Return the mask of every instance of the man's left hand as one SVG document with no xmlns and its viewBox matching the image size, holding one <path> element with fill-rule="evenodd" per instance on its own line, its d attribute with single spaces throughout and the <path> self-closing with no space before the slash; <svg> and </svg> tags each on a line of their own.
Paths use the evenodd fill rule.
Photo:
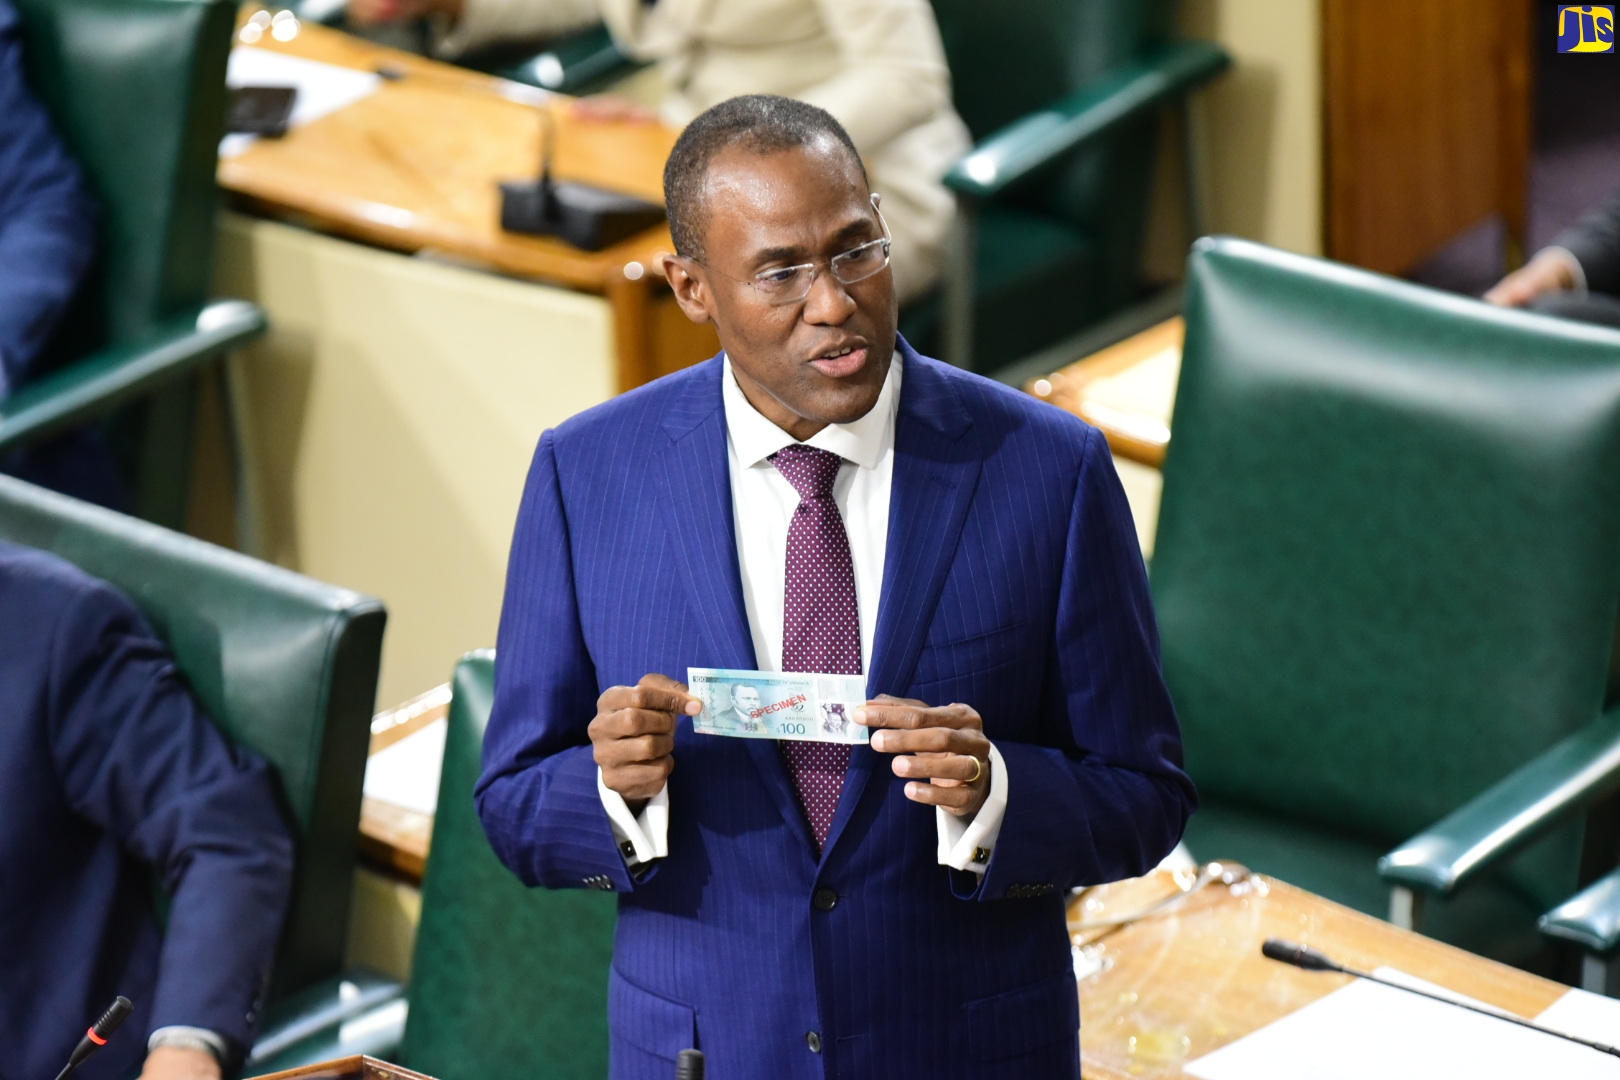
<svg viewBox="0 0 1620 1080">
<path fill-rule="evenodd" d="M 982 731 L 982 720 L 975 710 L 963 703 L 934 708 L 921 701 L 882 695 L 854 712 L 854 720 L 871 728 L 871 749 L 898 755 L 891 764 L 895 775 L 912 781 L 905 785 L 905 795 L 914 801 L 941 807 L 959 817 L 975 816 L 990 792 L 990 743 Z"/>
<path fill-rule="evenodd" d="M 147 1056 L 140 1080 L 221 1080 L 221 1071 L 219 1064 L 211 1053 L 203 1050 L 164 1046 L 159 1046 Z"/>
</svg>

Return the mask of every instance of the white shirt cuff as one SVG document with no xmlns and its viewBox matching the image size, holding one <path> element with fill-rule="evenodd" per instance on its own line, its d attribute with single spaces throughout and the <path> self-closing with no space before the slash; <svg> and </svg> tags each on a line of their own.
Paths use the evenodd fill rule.
<svg viewBox="0 0 1620 1080">
<path fill-rule="evenodd" d="M 164 1045 L 183 1045 L 195 1042 L 200 1042 L 209 1047 L 217 1061 L 224 1062 L 227 1052 L 227 1044 L 224 1038 L 211 1030 L 192 1026 L 171 1025 L 155 1029 L 151 1034 L 148 1041 L 148 1053 Z"/>
<path fill-rule="evenodd" d="M 991 771 L 990 790 L 985 802 L 971 821 L 950 813 L 942 807 L 935 807 L 938 835 L 938 860 L 940 864 L 982 875 L 986 871 L 1005 815 L 1008 793 L 1007 772 L 1002 757 L 992 743 L 988 764 Z"/>
<path fill-rule="evenodd" d="M 623 797 L 606 786 L 599 766 L 597 781 L 598 791 L 617 843 L 629 866 L 634 867 L 668 856 L 667 842 L 669 797 L 667 784 L 647 802 L 639 815 L 633 815 Z"/>
<path fill-rule="evenodd" d="M 1588 294 L 1588 286 L 1584 270 L 1578 258 L 1568 249 L 1561 246 L 1554 245 L 1543 249 L 1537 255 L 1548 255 L 1558 258 L 1568 270 L 1574 282 L 1574 286 L 1571 291 L 1578 296 L 1583 297 Z"/>
</svg>

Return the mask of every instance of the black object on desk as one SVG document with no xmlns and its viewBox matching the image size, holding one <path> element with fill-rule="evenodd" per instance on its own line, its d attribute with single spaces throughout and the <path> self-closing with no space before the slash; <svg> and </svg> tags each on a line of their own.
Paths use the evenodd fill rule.
<svg viewBox="0 0 1620 1080">
<path fill-rule="evenodd" d="M 298 92 L 295 87 L 279 86 L 245 86 L 230 89 L 226 131 L 278 138 L 286 134 Z"/>
<path fill-rule="evenodd" d="M 629 195 L 578 183 L 553 181 L 551 173 L 554 133 L 550 115 L 542 110 L 543 125 L 541 170 L 539 180 L 501 183 L 501 228 L 511 232 L 556 236 L 581 250 L 596 251 L 665 221 L 665 211 L 660 205 Z"/>
</svg>

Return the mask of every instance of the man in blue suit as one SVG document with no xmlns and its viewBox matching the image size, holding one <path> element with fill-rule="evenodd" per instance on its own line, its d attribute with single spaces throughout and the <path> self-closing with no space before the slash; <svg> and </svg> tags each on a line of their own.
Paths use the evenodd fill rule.
<svg viewBox="0 0 1620 1080">
<path fill-rule="evenodd" d="M 140 1070 L 143 1080 L 216 1080 L 239 1064 L 251 1042 L 291 886 L 292 847 L 265 763 L 230 744 L 199 709 L 163 646 L 126 597 L 46 553 L 0 542 L 0 815 L 0 1080 L 36 1080 L 56 1075 L 87 1028 L 120 993 L 134 1001 L 135 1011 L 115 1036 L 76 1074 L 88 1080 L 125 1080 Z M 153 903 L 154 883 L 171 897 L 163 929 Z"/>
<path fill-rule="evenodd" d="M 612 1076 L 666 1078 L 681 1048 L 702 1048 L 716 1077 L 1078 1077 L 1078 1003 L 1064 912 L 1068 889 L 1146 872 L 1176 844 L 1196 799 L 1180 764 L 1179 730 L 1159 669 L 1156 627 L 1131 519 L 1102 436 L 1068 414 L 916 354 L 899 336 L 883 218 L 848 135 L 822 110 L 783 98 L 754 96 L 723 102 L 687 127 L 667 164 L 664 187 L 678 254 L 664 268 L 686 314 L 716 324 L 724 353 L 576 417 L 541 438 L 515 528 L 499 642 L 496 697 L 477 796 L 485 829 L 501 859 L 530 885 L 617 890 L 620 913 L 609 992 Z M 870 746 L 715 737 L 691 730 L 699 705 L 679 680 L 690 666 L 866 674 L 871 701 L 851 718 L 872 728 Z"/>
</svg>

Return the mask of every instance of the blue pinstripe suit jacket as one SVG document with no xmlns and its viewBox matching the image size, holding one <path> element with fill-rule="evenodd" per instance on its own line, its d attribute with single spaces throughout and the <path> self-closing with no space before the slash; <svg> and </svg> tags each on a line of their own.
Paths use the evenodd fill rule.
<svg viewBox="0 0 1620 1080">
<path fill-rule="evenodd" d="M 868 692 L 974 705 L 1007 764 L 1010 805 L 984 880 L 937 864 L 934 810 L 906 800 L 885 756 L 857 746 L 826 848 L 819 859 L 777 747 L 769 741 L 697 736 L 683 717 L 676 737 L 668 857 L 634 880 L 621 857 L 599 798 L 587 730 L 600 691 L 658 671 L 682 679 L 688 666 L 756 667 L 738 570 L 718 357 L 572 418 L 540 440 L 516 526 L 498 646 L 497 690 L 476 797 L 496 853 L 524 882 L 550 888 L 611 885 L 621 897 L 609 1002 L 613 1078 L 668 1078 L 678 1049 L 701 1047 L 717 1080 L 894 1077 L 1078 1077 L 1078 1005 L 1064 918 L 1064 890 L 1145 872 L 1175 845 L 1196 798 L 1181 765 L 1178 725 L 1160 673 L 1156 627 L 1130 515 L 1102 436 L 1070 415 L 989 381 L 921 357 L 901 342 L 905 374 L 898 414 L 890 529 Z"/>
</svg>

